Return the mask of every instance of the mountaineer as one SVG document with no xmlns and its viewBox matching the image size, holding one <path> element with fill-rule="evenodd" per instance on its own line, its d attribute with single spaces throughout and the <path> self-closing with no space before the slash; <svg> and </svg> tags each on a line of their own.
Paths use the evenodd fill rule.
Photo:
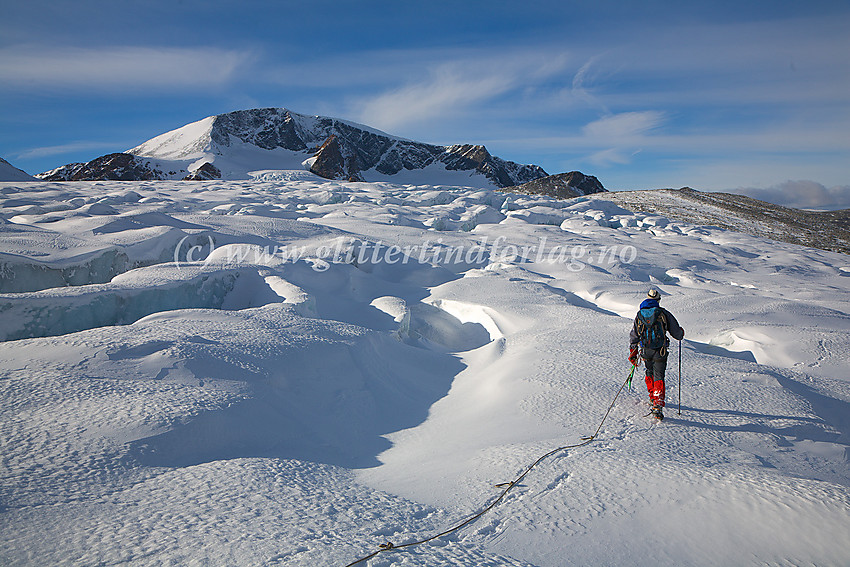
<svg viewBox="0 0 850 567">
<path fill-rule="evenodd" d="M 641 303 L 630 334 L 630 351 L 629 362 L 636 367 L 638 354 L 643 358 L 646 370 L 645 380 L 652 407 L 651 413 L 659 420 L 663 419 L 662 409 L 665 404 L 665 376 L 669 344 L 668 334 L 678 341 L 684 338 L 684 330 L 671 313 L 658 305 L 661 298 L 659 291 L 653 288 L 648 291 L 647 298 Z"/>
</svg>

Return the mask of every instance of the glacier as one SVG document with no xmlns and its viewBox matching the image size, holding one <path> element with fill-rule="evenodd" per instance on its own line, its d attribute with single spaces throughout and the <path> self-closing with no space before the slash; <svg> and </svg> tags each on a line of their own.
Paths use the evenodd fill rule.
<svg viewBox="0 0 850 567">
<path fill-rule="evenodd" d="M 621 393 L 593 444 L 559 452 L 541 463 L 492 510 L 462 529 L 415 548 L 381 551 L 364 565 L 548 566 L 577 565 L 846 565 L 850 540 L 850 256 L 632 209 L 614 193 L 564 200 L 460 185 L 329 180 L 308 174 L 298 165 L 249 180 L 0 182 L 0 440 L 0 561 L 5 565 L 48 564 L 346 565 L 390 542 L 397 546 L 432 536 L 478 512 L 500 494 L 494 485 L 514 478 L 541 455 L 592 434 L 629 372 L 628 333 L 638 304 L 652 286 L 687 331 L 684 342 L 673 345 L 668 371 L 667 420 L 651 420 L 638 368 L 634 390 Z"/>
</svg>

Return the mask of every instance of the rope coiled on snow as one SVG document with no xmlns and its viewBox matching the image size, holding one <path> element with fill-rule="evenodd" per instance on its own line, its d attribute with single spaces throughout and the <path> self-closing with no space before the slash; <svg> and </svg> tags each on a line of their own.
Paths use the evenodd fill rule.
<svg viewBox="0 0 850 567">
<path fill-rule="evenodd" d="M 634 370 L 634 366 L 632 372 L 619 388 L 593 435 L 581 438 L 583 442 L 564 446 L 553 449 L 540 457 L 525 469 L 525 471 L 512 481 L 495 485 L 499 488 L 505 487 L 500 495 L 492 502 L 478 512 L 462 522 L 444 531 L 420 540 L 398 545 L 388 542 L 381 544 L 377 550 L 348 564 L 344 567 L 352 567 L 387 551 L 403 549 L 421 545 L 457 531 L 474 522 L 498 505 L 512 489 L 524 479 L 529 473 L 533 469 L 544 460 L 557 453 L 566 450 L 585 446 L 595 441 L 604 423 L 614 406 L 620 394 L 626 385 L 630 383 Z"/>
</svg>

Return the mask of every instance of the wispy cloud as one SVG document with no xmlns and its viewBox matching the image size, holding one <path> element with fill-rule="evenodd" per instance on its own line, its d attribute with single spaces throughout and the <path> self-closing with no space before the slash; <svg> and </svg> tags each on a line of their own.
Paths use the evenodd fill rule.
<svg viewBox="0 0 850 567">
<path fill-rule="evenodd" d="M 581 88 L 593 93 L 597 103 L 616 108 L 629 104 L 657 107 L 661 105 L 721 107 L 730 105 L 845 103 L 848 84 L 846 52 L 850 45 L 850 37 L 846 32 L 846 20 L 819 17 L 740 22 L 695 24 L 654 28 L 651 33 L 636 27 L 608 43 L 606 52 L 589 60 L 577 75 Z M 615 76 L 617 81 L 606 84 L 604 80 Z"/>
<path fill-rule="evenodd" d="M 497 99 L 507 93 L 519 94 L 563 72 L 568 59 L 567 55 L 539 50 L 518 53 L 460 54 L 453 60 L 437 63 L 429 66 L 424 79 L 410 81 L 401 86 L 389 89 L 360 102 L 359 120 L 386 129 L 392 129 L 411 124 L 424 123 L 435 118 L 450 118 L 460 113 L 470 111 L 479 104 Z"/>
<path fill-rule="evenodd" d="M 584 126 L 583 131 L 584 135 L 591 140 L 602 142 L 617 143 L 625 141 L 632 141 L 642 136 L 661 125 L 664 120 L 664 113 L 659 111 L 641 111 L 639 112 L 628 112 L 610 115 L 594 121 Z"/>
<path fill-rule="evenodd" d="M 435 71 L 428 81 L 401 87 L 379 95 L 364 103 L 360 115 L 360 121 L 386 129 L 391 129 L 410 124 L 420 123 L 441 115 L 449 116 L 480 101 L 498 96 L 511 89 L 513 85 L 497 76 L 483 76 L 471 77 L 450 68 L 443 68 Z"/>
<path fill-rule="evenodd" d="M 570 95 L 587 103 L 591 106 L 600 108 L 604 114 L 609 114 L 610 110 L 598 97 L 593 94 L 591 85 L 595 82 L 597 73 L 599 68 L 597 64 L 604 54 L 598 54 L 589 58 L 587 62 L 578 69 L 573 78 Z"/>
<path fill-rule="evenodd" d="M 628 150 L 621 148 L 609 148 L 592 154 L 585 159 L 591 163 L 598 166 L 606 167 L 616 165 L 624 165 L 630 163 L 634 155 L 641 152 L 638 150 Z"/>
<path fill-rule="evenodd" d="M 98 48 L 56 47 L 19 45 L 0 48 L 0 88 L 26 90 L 53 87 L 92 90 L 107 88 L 131 89 L 141 87 L 151 87 L 159 89 L 181 89 L 222 85 L 232 80 L 238 67 L 252 58 L 251 52 L 227 50 L 211 47 L 186 48 L 119 46 Z"/>
<path fill-rule="evenodd" d="M 602 150 L 594 153 L 587 158 L 593 164 L 603 166 L 628 164 L 634 155 L 638 154 L 647 141 L 647 134 L 662 125 L 665 119 L 665 113 L 658 111 L 643 111 L 639 112 L 628 112 L 610 115 L 589 123 L 582 128 L 583 142 L 588 147 L 609 146 Z"/>
<path fill-rule="evenodd" d="M 17 159 L 32 159 L 72 153 L 84 151 L 105 150 L 120 151 L 115 148 L 126 148 L 131 144 L 125 143 L 96 142 L 86 141 L 79 141 L 66 144 L 32 148 L 20 151 L 13 156 Z"/>
</svg>

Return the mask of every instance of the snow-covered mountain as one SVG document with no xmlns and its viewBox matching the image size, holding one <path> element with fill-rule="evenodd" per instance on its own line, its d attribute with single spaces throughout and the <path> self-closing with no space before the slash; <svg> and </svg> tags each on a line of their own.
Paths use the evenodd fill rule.
<svg viewBox="0 0 850 567">
<path fill-rule="evenodd" d="M 377 552 L 357 567 L 398 566 L 482 567 L 807 565 L 846 567 L 850 540 L 850 256 L 754 236 L 771 218 L 746 216 L 763 205 L 692 192 L 596 193 L 570 200 L 485 189 L 333 181 L 306 174 L 303 178 L 269 181 L 0 183 L 0 565 L 103 565 L 342 566 Z M 647 417 L 647 393 L 638 368 L 629 391 L 628 335 L 638 305 L 652 286 L 687 331 L 683 342 L 671 345 L 664 422 Z M 736 231 L 712 226 L 723 216 L 742 226 Z M 521 482 L 497 489 L 527 471 Z M 198 175 L 215 174 L 207 162 Z"/>
<path fill-rule="evenodd" d="M 292 179 L 309 172 L 324 178 L 357 181 L 392 181 L 400 183 L 422 183 L 495 188 L 516 185 L 546 176 L 546 172 L 537 165 L 522 165 L 492 156 L 484 146 L 467 144 L 444 146 L 416 142 L 393 136 L 367 126 L 335 118 L 302 115 L 283 108 L 266 108 L 240 111 L 208 117 L 156 137 L 122 154 L 103 156 L 85 164 L 71 164 L 37 175 L 44 180 L 137 179 L 198 179 L 198 169 L 210 163 L 199 178 L 246 179 Z"/>
<path fill-rule="evenodd" d="M 18 181 L 37 181 L 37 179 L 20 169 L 16 168 L 0 156 L 0 182 L 5 181 L 17 182 Z"/>
</svg>

